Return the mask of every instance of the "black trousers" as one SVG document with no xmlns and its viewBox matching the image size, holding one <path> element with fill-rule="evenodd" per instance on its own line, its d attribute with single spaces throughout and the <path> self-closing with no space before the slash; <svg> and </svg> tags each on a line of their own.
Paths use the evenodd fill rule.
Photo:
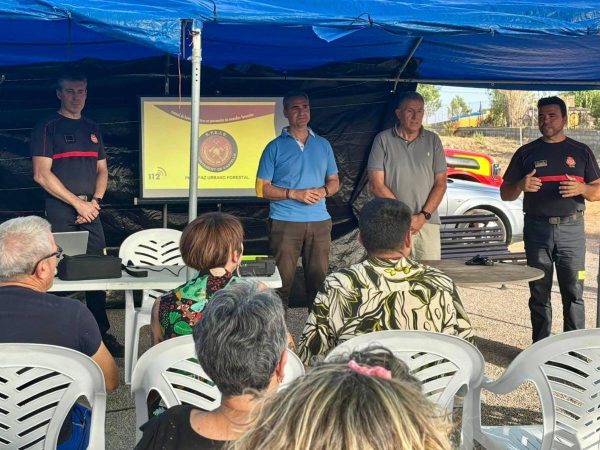
<svg viewBox="0 0 600 450">
<path fill-rule="evenodd" d="M 552 323 L 551 291 L 554 268 L 555 267 L 563 305 L 563 330 L 568 331 L 585 328 L 585 316 L 583 296 L 583 289 L 585 274 L 585 236 L 583 216 L 566 223 L 558 224 L 551 224 L 546 220 L 531 218 L 525 216 L 524 239 L 528 265 L 544 271 L 544 277 L 529 283 L 530 295 L 529 304 L 531 315 L 533 343 L 550 335 Z"/>
<path fill-rule="evenodd" d="M 278 291 L 286 310 L 289 303 L 289 296 L 296 269 L 298 258 L 302 255 L 302 264 L 304 271 L 306 293 L 310 308 L 318 291 L 321 287 L 328 271 L 332 224 L 331 220 L 312 222 L 294 222 L 275 220 L 270 220 L 270 246 L 276 262 L 282 281 L 282 288 Z"/>
<path fill-rule="evenodd" d="M 93 222 L 79 225 L 75 223 L 77 215 L 76 210 L 69 205 L 55 198 L 46 198 L 46 213 L 48 221 L 52 224 L 52 232 L 82 231 L 88 231 L 89 235 L 87 249 L 87 254 L 102 254 L 106 245 L 102 224 L 98 216 Z M 101 333 L 104 336 L 110 327 L 109 321 L 106 312 L 106 291 L 88 291 L 86 294 L 86 304 L 97 322 Z"/>
</svg>

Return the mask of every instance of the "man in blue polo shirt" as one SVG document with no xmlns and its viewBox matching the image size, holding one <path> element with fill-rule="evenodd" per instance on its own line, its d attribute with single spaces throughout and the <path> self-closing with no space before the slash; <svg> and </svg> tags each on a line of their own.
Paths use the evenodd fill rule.
<svg viewBox="0 0 600 450">
<path fill-rule="evenodd" d="M 310 119 L 309 97 L 303 92 L 296 91 L 286 94 L 283 100 L 284 114 L 290 125 L 283 129 L 281 135 L 267 145 L 261 157 L 257 174 L 256 195 L 270 200 L 270 245 L 282 279 L 281 298 L 286 309 L 298 259 L 301 254 L 306 286 L 307 299 L 312 303 L 327 274 L 331 241 L 331 219 L 326 209 L 325 198 L 334 195 L 339 189 L 338 171 L 331 146 L 327 140 L 315 134 L 308 126 Z"/>
</svg>

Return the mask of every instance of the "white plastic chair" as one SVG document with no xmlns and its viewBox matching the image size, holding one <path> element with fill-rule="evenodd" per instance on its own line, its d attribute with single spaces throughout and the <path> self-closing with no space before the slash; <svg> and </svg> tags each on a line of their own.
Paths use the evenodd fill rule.
<svg viewBox="0 0 600 450">
<path fill-rule="evenodd" d="M 89 449 L 105 449 L 105 427 L 106 393 L 103 374 L 98 365 L 87 356 L 71 349 L 51 345 L 33 344 L 12 344 L 2 343 L 0 347 L 0 449 L 9 449 L 27 448 L 33 450 L 43 449 L 48 450 L 55 449 L 60 429 L 71 408 L 80 396 L 85 396 L 92 408 Z"/>
<path fill-rule="evenodd" d="M 513 391 L 528 379 L 535 384 L 541 403 L 543 419 L 543 425 L 512 426 L 487 426 L 479 428 L 480 423 L 477 424 L 475 439 L 488 449 L 592 449 L 600 449 L 600 329 L 588 329 L 568 332 L 544 339 L 527 348 L 514 359 L 504 373 L 495 381 L 484 381 L 482 388 L 497 394 L 505 394 Z"/>
<path fill-rule="evenodd" d="M 135 400 L 136 412 L 137 441 L 142 437 L 138 428 L 148 420 L 147 399 L 149 392 L 153 390 L 159 394 L 167 407 L 183 404 L 189 404 L 208 411 L 213 410 L 219 406 L 221 401 L 221 394 L 197 361 L 193 336 L 187 335 L 167 340 L 151 348 L 141 356 L 133 372 L 131 390 Z M 306 373 L 302 362 L 292 351 L 288 350 L 288 358 L 284 373 L 284 379 L 280 388 Z"/>
<path fill-rule="evenodd" d="M 178 265 L 184 264 L 180 254 L 179 243 L 182 232 L 178 230 L 162 228 L 144 230 L 134 233 L 123 241 L 119 250 L 119 256 L 125 265 L 161 266 Z M 142 327 L 150 324 L 152 307 L 155 299 L 165 292 L 157 290 L 144 290 L 140 308 L 134 308 L 133 292 L 126 290 L 125 301 L 125 343 L 124 380 L 128 385 L 131 381 L 131 374 L 138 358 L 139 332 Z"/>
<path fill-rule="evenodd" d="M 455 394 L 464 395 L 461 438 L 461 448 L 473 448 L 473 419 L 480 419 L 476 401 L 484 373 L 484 359 L 478 349 L 466 341 L 457 337 L 439 333 L 420 331 L 387 330 L 359 335 L 340 344 L 327 355 L 326 361 L 335 356 L 340 356 L 375 345 L 380 345 L 392 351 L 395 356 L 405 362 L 413 375 L 422 382 L 424 395 L 447 411 L 452 409 Z"/>
</svg>

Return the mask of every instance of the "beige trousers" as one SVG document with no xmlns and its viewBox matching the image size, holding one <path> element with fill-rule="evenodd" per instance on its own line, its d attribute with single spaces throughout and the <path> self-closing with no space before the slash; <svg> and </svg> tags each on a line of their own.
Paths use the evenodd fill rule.
<svg viewBox="0 0 600 450">
<path fill-rule="evenodd" d="M 418 233 L 412 235 L 411 257 L 418 261 L 425 260 L 441 260 L 440 225 L 425 223 Z"/>
</svg>

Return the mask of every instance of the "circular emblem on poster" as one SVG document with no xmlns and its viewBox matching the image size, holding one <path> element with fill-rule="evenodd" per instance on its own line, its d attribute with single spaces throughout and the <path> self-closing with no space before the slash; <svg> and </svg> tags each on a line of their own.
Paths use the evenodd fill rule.
<svg viewBox="0 0 600 450">
<path fill-rule="evenodd" d="M 236 142 L 230 134 L 222 130 L 210 130 L 201 135 L 199 146 L 199 164 L 208 171 L 215 172 L 221 172 L 226 170 L 233 165 L 237 157 L 238 152 Z"/>
</svg>

